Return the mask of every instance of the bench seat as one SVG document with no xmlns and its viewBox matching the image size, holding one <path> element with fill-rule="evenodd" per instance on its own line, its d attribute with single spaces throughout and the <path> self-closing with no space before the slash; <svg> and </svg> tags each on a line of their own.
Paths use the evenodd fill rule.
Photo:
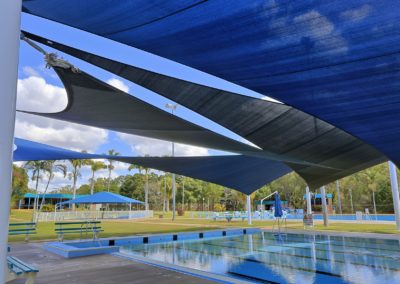
<svg viewBox="0 0 400 284">
<path fill-rule="evenodd" d="M 9 231 L 9 235 L 27 235 L 36 234 L 36 231 L 15 231 L 15 232 L 13 231 Z"/>
<path fill-rule="evenodd" d="M 13 280 L 20 278 L 25 278 L 27 279 L 25 283 L 28 284 L 33 284 L 37 273 L 39 272 L 39 270 L 15 257 L 11 256 L 7 256 L 7 263 L 8 269 L 7 282 Z"/>
<path fill-rule="evenodd" d="M 23 223 L 10 223 L 9 226 L 8 234 L 11 235 L 25 235 L 25 240 L 28 241 L 29 241 L 29 235 L 36 234 L 36 223 L 32 222 L 25 222 Z"/>
</svg>

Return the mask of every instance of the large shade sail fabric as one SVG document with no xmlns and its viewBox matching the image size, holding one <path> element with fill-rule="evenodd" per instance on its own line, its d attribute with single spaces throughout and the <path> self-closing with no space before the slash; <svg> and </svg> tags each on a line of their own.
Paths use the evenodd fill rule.
<svg viewBox="0 0 400 284">
<path fill-rule="evenodd" d="M 394 0 L 381 1 L 365 0 L 331 1 L 318 0 L 302 1 L 249 1 L 245 0 L 231 1 L 218 0 L 210 1 L 123 1 L 119 2 L 83 1 L 53 1 L 37 0 L 23 2 L 23 8 L 26 12 L 62 23 L 123 43 L 145 50 L 220 77 L 272 97 L 324 120 L 352 134 L 374 146 L 399 165 L 400 161 L 400 148 L 396 146 L 400 138 L 400 46 L 400 1 Z"/>
<path fill-rule="evenodd" d="M 19 138 L 15 138 L 15 142 L 14 161 L 49 160 L 80 159 L 111 159 L 132 164 L 178 174 L 228 187 L 242 192 L 248 194 L 292 171 L 288 166 L 281 162 L 260 158 L 241 155 L 223 156 L 191 157 L 129 157 L 102 155 L 82 153 L 56 147 Z"/>
<path fill-rule="evenodd" d="M 99 159 L 104 158 L 104 155 L 100 155 L 78 152 L 60 148 L 48 145 L 27 140 L 19 138 L 14 138 L 14 144 L 13 161 L 17 162 L 20 161 L 28 161 L 51 160 L 56 160 L 79 159 Z"/>
<path fill-rule="evenodd" d="M 159 139 L 167 140 L 204 147 L 218 149 L 233 152 L 262 152 L 256 148 L 226 137 L 184 120 L 115 88 L 83 72 L 74 72 L 70 69 L 66 69 L 59 67 L 54 67 L 54 69 L 61 79 L 66 89 L 68 97 L 68 105 L 64 111 L 53 113 L 43 113 L 24 111 L 23 112 L 42 116 L 121 132 Z"/>
<path fill-rule="evenodd" d="M 245 138 L 269 153 L 273 153 L 280 157 L 284 157 L 288 161 L 305 161 L 311 164 L 306 166 L 293 163 L 289 165 L 304 178 L 311 187 L 317 187 L 376 164 L 386 159 L 381 153 L 366 143 L 336 127 L 310 115 L 289 106 L 233 93 L 186 81 L 160 74 L 118 62 L 61 44 L 29 33 L 24 33 L 27 37 L 98 66 L 116 74 L 168 98 L 210 119 Z"/>
<path fill-rule="evenodd" d="M 234 189 L 246 194 L 250 194 L 261 187 L 283 176 L 292 171 L 290 168 L 283 163 L 263 158 L 254 157 L 239 155 L 232 155 L 230 156 L 215 156 L 193 157 L 116 157 L 115 159 L 119 161 L 140 165 L 145 167 L 157 169 L 210 182 Z"/>
</svg>

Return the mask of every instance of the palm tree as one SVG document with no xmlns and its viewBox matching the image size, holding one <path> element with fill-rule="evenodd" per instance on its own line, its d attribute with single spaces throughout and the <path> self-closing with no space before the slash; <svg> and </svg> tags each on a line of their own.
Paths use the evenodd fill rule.
<svg viewBox="0 0 400 284">
<path fill-rule="evenodd" d="M 108 192 L 110 191 L 111 177 L 112 170 L 116 167 L 113 165 L 114 161 L 115 160 L 109 159 L 108 160 L 109 165 L 108 163 L 107 167 L 109 172 L 108 181 L 107 190 Z M 107 154 L 111 156 L 117 156 L 120 154 L 113 149 L 109 149 L 111 150 L 108 150 Z"/>
<path fill-rule="evenodd" d="M 62 163 L 57 163 L 57 165 L 55 160 L 45 161 L 45 165 L 44 172 L 45 170 L 48 174 L 48 179 L 47 183 L 42 200 L 40 204 L 39 212 L 41 211 L 44 204 L 45 198 L 45 196 L 49 187 L 51 181 L 54 177 L 54 172 L 56 172 L 58 171 L 62 173 L 65 179 L 67 173 L 67 169 L 66 165 Z"/>
<path fill-rule="evenodd" d="M 95 172 L 99 171 L 99 170 L 107 168 L 107 166 L 101 161 L 95 161 L 91 160 L 89 163 L 90 167 L 91 165 L 92 174 L 91 183 L 90 192 L 92 196 L 94 192 L 95 176 Z"/>
<path fill-rule="evenodd" d="M 131 164 L 128 168 L 129 172 L 130 171 L 134 169 L 138 169 L 138 170 L 141 175 L 142 170 L 146 171 L 145 172 L 145 190 L 144 188 L 145 194 L 145 210 L 149 210 L 148 198 L 149 184 L 148 178 L 149 168 L 140 166 L 138 165 Z"/>
<path fill-rule="evenodd" d="M 76 185 L 78 178 L 81 177 L 81 173 L 80 171 L 82 167 L 90 164 L 90 160 L 82 159 L 70 159 L 68 160 L 72 167 L 72 171 L 69 174 L 68 178 L 73 180 L 73 184 L 72 188 L 73 192 L 73 199 L 77 198 L 76 197 L 76 189 L 77 191 Z M 75 209 L 75 204 L 73 204 L 73 209 Z M 82 151 L 82 153 L 87 153 L 86 151 Z"/>
<path fill-rule="evenodd" d="M 34 211 L 34 215 L 37 209 L 38 205 L 38 189 L 39 181 L 41 178 L 41 172 L 45 169 L 46 165 L 46 161 L 30 161 L 26 163 L 25 162 L 24 168 L 29 171 L 32 171 L 32 175 L 31 179 L 32 181 L 36 181 L 35 190 L 34 207 L 33 205 Z"/>
</svg>

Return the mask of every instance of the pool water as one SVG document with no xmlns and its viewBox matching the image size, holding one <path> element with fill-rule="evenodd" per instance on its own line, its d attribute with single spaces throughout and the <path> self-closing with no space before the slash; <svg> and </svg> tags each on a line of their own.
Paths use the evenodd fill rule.
<svg viewBox="0 0 400 284">
<path fill-rule="evenodd" d="M 120 247 L 120 251 L 125 254 L 144 256 L 148 258 L 168 263 L 250 281 L 270 283 L 400 283 L 400 241 L 393 240 L 332 236 L 322 235 L 287 234 L 278 235 L 268 232 L 262 232 L 248 235 L 179 241 L 165 243 L 143 244 L 137 244 Z"/>
</svg>

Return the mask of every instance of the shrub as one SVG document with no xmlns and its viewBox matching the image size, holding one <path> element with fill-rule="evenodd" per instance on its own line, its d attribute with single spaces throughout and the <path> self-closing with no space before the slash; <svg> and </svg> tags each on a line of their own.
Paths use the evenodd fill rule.
<svg viewBox="0 0 400 284">
<path fill-rule="evenodd" d="M 184 216 L 185 212 L 184 209 L 180 208 L 177 209 L 178 216 Z"/>
<path fill-rule="evenodd" d="M 54 212 L 55 210 L 55 209 L 54 205 L 50 204 L 44 204 L 42 208 L 42 211 L 45 212 Z"/>
<path fill-rule="evenodd" d="M 225 205 L 221 204 L 215 204 L 214 206 L 214 210 L 217 212 L 222 212 L 226 211 L 226 209 Z"/>
</svg>

